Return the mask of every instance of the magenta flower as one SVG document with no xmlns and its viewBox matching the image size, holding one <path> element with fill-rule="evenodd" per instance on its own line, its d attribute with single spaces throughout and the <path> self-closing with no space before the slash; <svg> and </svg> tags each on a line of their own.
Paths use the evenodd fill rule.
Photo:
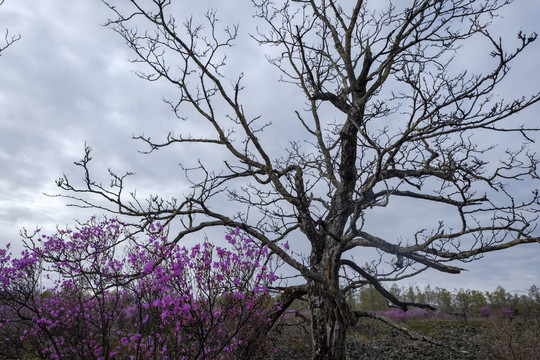
<svg viewBox="0 0 540 360">
<path fill-rule="evenodd" d="M 151 224 L 146 242 L 141 239 L 121 253 L 115 248 L 127 230 L 115 220 L 98 221 L 94 219 L 89 224 L 75 231 L 60 231 L 53 236 L 40 235 L 36 249 L 24 251 L 19 258 L 12 258 L 7 249 L 0 249 L 0 285 L 5 292 L 0 292 L 0 306 L 10 306 L 9 299 L 1 296 L 13 290 L 14 294 L 24 294 L 32 280 L 38 282 L 41 265 L 46 267 L 54 284 L 41 295 L 34 292 L 28 293 L 29 305 L 21 314 L 32 320 L 29 326 L 7 338 L 25 342 L 31 339 L 39 339 L 39 346 L 46 358 L 67 358 L 121 356 L 136 353 L 160 354 L 159 358 L 189 358 L 188 354 L 199 348 L 204 349 L 207 358 L 216 358 L 215 350 L 227 349 L 228 353 L 219 357 L 235 359 L 235 352 L 247 344 L 264 343 L 263 332 L 257 332 L 257 328 L 265 324 L 269 307 L 268 285 L 278 278 L 268 265 L 268 248 L 259 249 L 251 239 L 241 236 L 238 228 L 226 235 L 232 250 L 219 248 L 208 242 L 200 243 L 189 249 L 167 243 L 166 229 L 159 224 Z M 17 312 L 7 313 L 3 310 L 0 326 L 17 320 Z M 194 333 L 192 329 L 200 329 L 205 333 Z M 239 341 L 240 337 L 257 341 Z M 236 340 L 231 340 L 230 334 L 236 334 Z"/>
</svg>

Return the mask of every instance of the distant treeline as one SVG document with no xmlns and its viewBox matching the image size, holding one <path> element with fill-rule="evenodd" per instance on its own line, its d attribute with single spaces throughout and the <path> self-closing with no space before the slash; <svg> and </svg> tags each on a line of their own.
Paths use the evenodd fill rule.
<svg viewBox="0 0 540 360">
<path fill-rule="evenodd" d="M 409 285 L 400 287 L 395 284 L 388 290 L 401 301 L 408 302 L 430 304 L 438 310 L 450 314 L 461 314 L 466 313 L 472 316 L 479 314 L 484 307 L 488 307 L 495 312 L 510 310 L 516 315 L 525 314 L 532 316 L 540 316 L 540 288 L 534 285 L 524 292 L 509 292 L 500 286 L 491 292 L 487 291 L 469 290 L 462 289 L 450 291 L 444 288 L 427 286 L 422 289 L 418 286 Z M 366 286 L 348 296 L 348 301 L 352 308 L 359 310 L 386 310 L 390 307 L 388 301 L 373 286 Z"/>
</svg>

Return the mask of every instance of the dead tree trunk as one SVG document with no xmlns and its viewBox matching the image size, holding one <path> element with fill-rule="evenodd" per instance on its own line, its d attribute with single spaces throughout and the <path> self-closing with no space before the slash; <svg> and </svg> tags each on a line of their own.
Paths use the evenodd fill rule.
<svg viewBox="0 0 540 360">
<path fill-rule="evenodd" d="M 345 359 L 345 341 L 348 328 L 353 324 L 352 316 L 340 291 L 338 278 L 339 260 L 337 256 L 339 252 L 339 247 L 335 244 L 326 248 L 325 252 L 312 252 L 310 259 L 310 266 L 314 270 L 322 277 L 328 280 L 325 284 L 319 281 L 308 281 L 307 293 L 311 315 L 311 320 L 313 355 L 313 360 L 320 360 L 324 359 L 339 360 Z"/>
</svg>

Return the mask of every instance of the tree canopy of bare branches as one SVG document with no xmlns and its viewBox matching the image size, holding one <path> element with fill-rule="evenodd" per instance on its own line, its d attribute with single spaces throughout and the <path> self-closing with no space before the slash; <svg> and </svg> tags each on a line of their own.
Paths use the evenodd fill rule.
<svg viewBox="0 0 540 360">
<path fill-rule="evenodd" d="M 489 252 L 538 241 L 538 159 L 531 146 L 538 126 L 520 122 L 518 113 L 540 101 L 540 92 L 504 99 L 498 96 L 510 71 L 510 66 L 536 39 L 538 35 L 518 32 L 518 47 L 490 34 L 490 25 L 508 1 L 490 0 L 413 0 L 402 2 L 311 0 L 274 1 L 252 0 L 259 31 L 251 35 L 254 40 L 275 50 L 267 59 L 282 72 L 282 81 L 292 83 L 305 99 L 294 115 L 305 131 L 277 159 L 265 147 L 264 138 L 268 125 L 258 113 L 249 113 L 243 105 L 245 94 L 242 74 L 235 78 L 227 76 L 227 53 L 233 52 L 239 28 L 233 25 L 223 28 L 214 10 L 207 12 L 205 24 L 177 18 L 173 0 L 133 1 L 105 2 L 115 16 L 106 24 L 123 37 L 135 55 L 134 61 L 144 64 L 148 72 L 138 73 L 143 79 L 166 81 L 177 90 L 177 97 L 167 102 L 179 118 L 185 119 L 186 109 L 196 110 L 197 118 L 186 121 L 205 121 L 214 131 L 201 138 L 171 132 L 161 143 L 139 135 L 151 150 L 194 143 L 218 146 L 231 157 L 218 169 L 209 168 L 201 158 L 196 169 L 186 169 L 186 177 L 192 181 L 192 192 L 183 198 L 165 199 L 155 196 L 144 202 L 125 194 L 126 177 L 112 172 L 111 188 L 93 181 L 90 170 L 90 148 L 78 165 L 84 169 L 85 186 L 76 186 L 65 175 L 57 184 L 80 206 L 88 206 L 142 219 L 141 225 L 157 220 L 182 224 L 172 241 L 177 242 L 189 234 L 217 226 L 237 227 L 271 249 L 302 276 L 306 283 L 282 289 L 283 310 L 297 297 L 305 296 L 310 303 L 314 359 L 345 359 L 344 346 L 346 332 L 364 313 L 349 308 L 345 300 L 347 293 L 369 283 L 398 307 L 425 306 L 401 302 L 385 289 L 385 282 L 410 277 L 428 269 L 457 274 L 462 270 L 455 261 L 471 261 Z M 432 227 L 417 229 L 411 237 L 388 238 L 364 225 L 371 212 L 382 211 L 401 198 L 424 206 Z M 456 59 L 461 48 L 474 40 L 490 47 L 489 58 L 479 72 L 463 68 Z M 278 244 L 303 239 L 310 244 L 308 260 L 284 251 Z M 237 214 L 214 210 L 214 200 L 225 197 L 245 210 Z M 497 159 L 499 148 L 485 138 L 521 140 Z M 430 209 L 444 208 L 451 220 L 430 217 Z M 376 260 L 365 259 L 359 249 L 375 249 L 380 256 Z M 533 184 L 525 196 L 517 195 L 515 184 Z M 98 196 L 110 205 L 98 205 Z M 287 131 L 287 122 L 278 125 Z"/>
<path fill-rule="evenodd" d="M 3 51 L 13 44 L 13 43 L 17 41 L 22 37 L 19 35 L 9 35 L 9 30 L 5 28 L 4 39 L 4 44 L 0 43 L 0 56 L 1 56 Z M 4 2 L 6 0 L 0 0 L 0 7 Z"/>
</svg>

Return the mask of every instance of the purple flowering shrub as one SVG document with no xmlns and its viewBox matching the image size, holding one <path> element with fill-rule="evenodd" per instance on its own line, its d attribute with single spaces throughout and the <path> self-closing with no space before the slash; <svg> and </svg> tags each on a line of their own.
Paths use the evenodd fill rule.
<svg viewBox="0 0 540 360">
<path fill-rule="evenodd" d="M 490 307 L 486 306 L 483 306 L 479 311 L 479 316 L 487 318 L 493 316 L 494 312 Z M 498 311 L 495 314 L 503 318 L 510 318 L 514 315 L 514 311 L 510 309 L 503 308 Z"/>
<path fill-rule="evenodd" d="M 30 250 L 25 250 L 20 258 L 12 258 L 7 249 L 0 250 L 0 334 L 3 338 L 0 351 L 7 351 L 15 356 L 24 356 L 23 348 L 41 358 L 128 359 L 228 359 L 250 358 L 255 351 L 268 350 L 270 346 L 265 336 L 269 327 L 268 316 L 272 302 L 267 286 L 278 279 L 271 270 L 269 252 L 266 247 L 261 248 L 235 230 L 226 236 L 231 249 L 218 247 L 208 242 L 196 245 L 190 249 L 168 242 L 167 231 L 159 223 L 151 226 L 145 242 L 139 243 L 127 234 L 123 225 L 113 219 L 98 223 L 92 222 L 76 231 L 64 230 L 51 236 L 41 235 Z M 44 291 L 39 285 L 42 272 L 53 286 Z"/>
<path fill-rule="evenodd" d="M 482 317 L 486 317 L 486 318 L 491 316 L 492 315 L 492 311 L 490 307 L 486 306 L 484 306 L 480 308 L 479 312 L 479 316 Z"/>
<path fill-rule="evenodd" d="M 384 311 L 376 311 L 375 313 L 389 318 L 395 321 L 403 321 L 411 319 L 428 319 L 432 316 L 428 310 L 419 308 L 412 308 L 408 311 L 404 311 L 398 308 L 394 308 Z"/>
</svg>

